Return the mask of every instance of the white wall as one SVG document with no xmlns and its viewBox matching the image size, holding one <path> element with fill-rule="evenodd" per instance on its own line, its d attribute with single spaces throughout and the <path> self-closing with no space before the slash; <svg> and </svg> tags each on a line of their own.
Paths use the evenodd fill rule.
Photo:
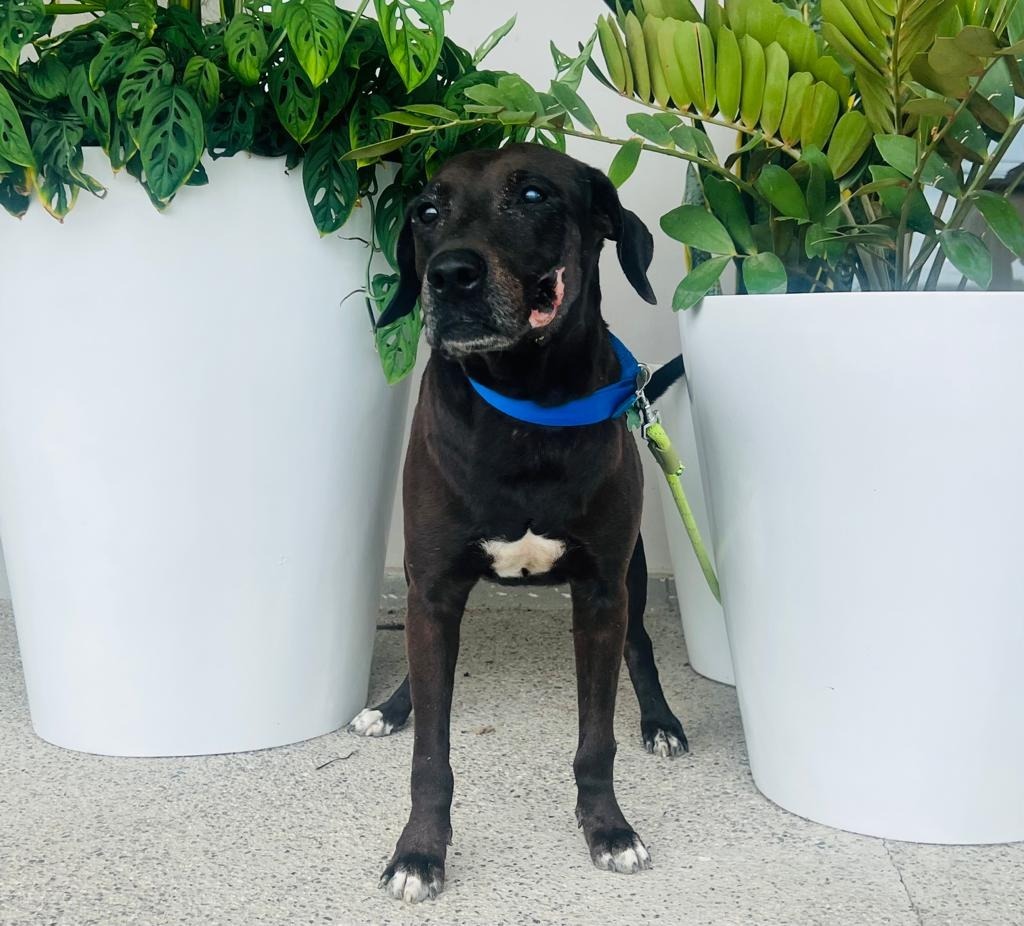
<svg viewBox="0 0 1024 926">
<path fill-rule="evenodd" d="M 679 338 L 670 299 L 683 272 L 682 247 L 661 233 L 657 220 L 665 212 L 681 202 L 686 165 L 682 160 L 646 153 L 636 173 L 621 192 L 625 204 L 644 219 L 656 237 L 655 259 L 650 276 L 660 304 L 653 308 L 642 301 L 626 283 L 616 263 L 614 248 L 607 249 L 602 266 L 604 313 L 613 329 L 643 362 L 662 363 L 679 354 Z M 607 9 L 597 0 L 520 0 L 507 4 L 482 3 L 477 0 L 458 0 L 449 19 L 449 32 L 453 39 L 471 50 L 513 13 L 518 13 L 517 26 L 487 60 L 488 67 L 518 72 L 539 88 L 546 88 L 554 70 L 548 46 L 550 40 L 568 54 L 590 35 L 598 16 Z M 671 568 L 664 523 L 656 491 L 656 481 L 663 478 L 644 451 L 647 488 L 643 530 L 651 572 L 669 573 Z M 607 136 L 629 137 L 624 115 L 640 108 L 618 97 L 587 74 L 581 90 Z M 605 170 L 618 149 L 606 144 L 570 139 L 569 153 Z M 393 519 L 387 563 L 391 567 L 400 567 L 403 559 L 400 503 Z"/>
<path fill-rule="evenodd" d="M 10 595 L 4 561 L 2 545 L 0 545 L 0 600 L 9 599 Z"/>
</svg>

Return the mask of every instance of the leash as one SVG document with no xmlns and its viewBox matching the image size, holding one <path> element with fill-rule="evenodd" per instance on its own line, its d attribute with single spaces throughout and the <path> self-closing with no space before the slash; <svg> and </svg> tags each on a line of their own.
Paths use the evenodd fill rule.
<svg viewBox="0 0 1024 926">
<path fill-rule="evenodd" d="M 554 407 L 542 406 L 532 401 L 508 397 L 468 377 L 471 386 L 484 402 L 511 418 L 531 424 L 552 427 L 573 427 L 591 425 L 625 416 L 628 428 L 638 429 L 665 476 L 673 499 L 703 573 L 716 600 L 721 601 L 719 583 L 684 490 L 681 479 L 684 466 L 660 420 L 660 416 L 645 393 L 652 380 L 649 368 L 639 362 L 619 339 L 609 332 L 612 345 L 620 365 L 620 379 L 588 396 Z M 665 388 L 683 374 L 681 361 L 671 377 Z M 665 373 L 664 367 L 658 375 Z"/>
<path fill-rule="evenodd" d="M 685 528 L 692 547 L 710 589 L 716 600 L 721 603 L 719 583 L 685 492 L 681 478 L 685 468 L 660 420 L 660 415 L 648 400 L 644 390 L 650 381 L 651 375 L 649 369 L 642 364 L 637 379 L 636 400 L 627 416 L 627 423 L 640 428 L 640 433 L 665 476 L 672 496 Z"/>
</svg>

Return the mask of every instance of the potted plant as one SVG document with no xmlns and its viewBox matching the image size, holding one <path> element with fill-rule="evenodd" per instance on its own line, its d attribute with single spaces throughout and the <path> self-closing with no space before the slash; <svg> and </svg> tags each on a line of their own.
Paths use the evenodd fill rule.
<svg viewBox="0 0 1024 926">
<path fill-rule="evenodd" d="M 628 119 L 634 138 L 604 135 L 574 88 L 551 86 L 559 105 L 521 116 L 527 105 L 488 91 L 466 91 L 494 118 L 515 118 L 619 145 L 611 175 L 621 184 L 647 151 L 689 162 L 697 202 L 684 202 L 661 218 L 664 230 L 690 250 L 692 264 L 675 293 L 683 339 L 736 680 L 754 779 L 765 795 L 802 816 L 871 835 L 932 842 L 994 842 L 1024 839 L 1024 806 L 1018 790 L 1024 743 L 1012 735 L 1024 705 L 1018 526 L 1024 514 L 1018 403 L 1024 388 L 1024 296 L 992 290 L 993 252 L 1024 258 L 1024 224 L 1010 202 L 1024 171 L 995 180 L 1024 123 L 1024 4 L 1016 0 L 744 0 L 708 1 L 701 15 L 688 0 L 632 0 L 598 24 L 604 67 L 588 64 L 601 81 L 644 107 Z M 736 129 L 742 141 L 721 158 L 705 134 L 710 124 Z M 739 294 L 702 299 L 735 267 Z M 949 266 L 957 272 L 953 291 L 941 288 Z"/>
<path fill-rule="evenodd" d="M 17 1 L 0 3 L 0 203 L 20 220 L 0 221 L 0 520 L 34 727 L 51 742 L 92 752 L 139 755 L 207 753 L 268 747 L 328 732 L 346 723 L 365 701 L 389 510 L 393 500 L 406 396 L 386 386 L 408 370 L 414 357 L 413 323 L 378 334 L 379 371 L 373 342 L 373 313 L 394 280 L 388 271 L 405 202 L 447 153 L 499 143 L 505 131 L 485 124 L 445 128 L 428 144 L 401 146 L 394 140 L 427 118 L 443 127 L 466 84 L 489 79 L 477 66 L 502 29 L 474 57 L 445 36 L 442 0 L 375 0 L 375 17 L 339 9 L 329 0 L 224 1 L 218 20 L 203 23 L 197 1 L 158 6 L 154 0 Z M 370 144 L 378 151 L 351 159 L 349 151 Z M 354 297 L 366 291 L 370 318 Z"/>
</svg>

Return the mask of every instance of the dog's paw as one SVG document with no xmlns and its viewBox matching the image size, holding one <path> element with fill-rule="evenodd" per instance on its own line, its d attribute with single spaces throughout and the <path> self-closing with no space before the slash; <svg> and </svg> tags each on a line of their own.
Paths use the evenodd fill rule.
<svg viewBox="0 0 1024 926">
<path fill-rule="evenodd" d="M 642 740 L 646 751 L 664 758 L 671 758 L 689 752 L 689 745 L 681 724 L 673 719 L 674 723 L 654 722 L 641 722 L 641 729 Z"/>
<path fill-rule="evenodd" d="M 593 862 L 597 868 L 624 874 L 632 874 L 651 867 L 651 856 L 639 836 L 630 829 L 618 829 L 595 833 L 590 849 Z"/>
<path fill-rule="evenodd" d="M 371 737 L 382 737 L 390 735 L 394 730 L 393 724 L 386 720 L 383 713 L 378 709 L 365 708 L 348 725 L 347 730 L 362 736 Z"/>
<path fill-rule="evenodd" d="M 385 870 L 378 885 L 393 898 L 409 903 L 418 903 L 428 899 L 433 899 L 443 890 L 444 880 L 444 866 L 439 860 L 420 854 L 409 854 L 395 857 Z"/>
</svg>

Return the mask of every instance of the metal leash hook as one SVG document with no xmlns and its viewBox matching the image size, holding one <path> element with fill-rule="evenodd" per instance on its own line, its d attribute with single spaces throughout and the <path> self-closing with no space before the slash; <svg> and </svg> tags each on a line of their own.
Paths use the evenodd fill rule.
<svg viewBox="0 0 1024 926">
<path fill-rule="evenodd" d="M 651 378 L 650 368 L 641 363 L 637 379 L 637 394 L 636 407 L 640 420 L 640 432 L 664 473 L 668 476 L 681 476 L 685 468 L 681 459 L 668 441 L 656 439 L 650 432 L 653 427 L 661 424 L 660 415 L 648 400 L 644 391 Z"/>
</svg>

